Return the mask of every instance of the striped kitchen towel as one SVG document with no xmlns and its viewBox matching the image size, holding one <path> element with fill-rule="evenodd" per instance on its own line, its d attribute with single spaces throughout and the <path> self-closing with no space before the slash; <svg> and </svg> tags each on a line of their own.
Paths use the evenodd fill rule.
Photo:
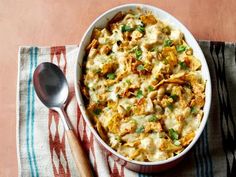
<svg viewBox="0 0 236 177">
<path fill-rule="evenodd" d="M 206 127 L 202 135 L 194 147 L 179 165 L 165 172 L 151 175 L 135 173 L 121 166 L 109 156 L 103 154 L 96 141 L 86 125 L 82 117 L 76 102 L 73 84 L 74 71 L 74 67 L 78 52 L 78 46 L 42 47 L 20 47 L 19 52 L 17 103 L 17 141 L 19 172 L 19 176 L 26 177 L 30 176 L 35 177 L 57 177 L 61 176 L 66 177 L 77 177 L 76 169 L 64 131 L 62 123 L 56 113 L 47 109 L 39 100 L 35 94 L 32 82 L 33 71 L 38 64 L 42 62 L 51 62 L 59 66 L 65 74 L 68 80 L 70 88 L 70 100 L 67 108 L 67 112 L 74 127 L 77 131 L 89 155 L 91 163 L 93 166 L 94 174 L 99 177 L 145 177 L 149 176 L 174 177 L 190 177 L 194 176 L 199 177 L 236 177 L 236 94 L 234 93 L 236 90 L 236 44 L 231 43 L 217 42 L 199 41 L 208 63 L 212 80 L 213 95 L 211 113 Z"/>
</svg>

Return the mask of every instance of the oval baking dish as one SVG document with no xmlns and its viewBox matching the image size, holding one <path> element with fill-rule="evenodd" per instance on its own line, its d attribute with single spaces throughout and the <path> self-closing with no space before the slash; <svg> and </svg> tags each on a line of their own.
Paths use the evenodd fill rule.
<svg viewBox="0 0 236 177">
<path fill-rule="evenodd" d="M 197 42 L 192 35 L 185 26 L 172 16 L 166 12 L 153 6 L 140 4 L 128 4 L 126 5 L 118 6 L 104 13 L 100 16 L 93 22 L 85 33 L 80 43 L 79 48 L 79 52 L 75 68 L 75 90 L 77 101 L 79 105 L 83 117 L 91 131 L 100 145 L 107 153 L 111 154 L 114 159 L 122 165 L 129 169 L 139 172 L 149 173 L 162 171 L 172 167 L 177 164 L 192 147 L 196 142 L 200 136 L 206 124 L 208 118 L 211 102 L 211 83 L 210 76 L 207 64 L 204 56 Z M 94 28 L 103 28 L 107 26 L 108 21 L 112 19 L 119 11 L 124 13 L 130 10 L 135 10 L 139 8 L 144 11 L 150 11 L 155 16 L 162 21 L 164 21 L 173 28 L 178 29 L 184 34 L 184 38 L 186 42 L 192 49 L 195 57 L 199 59 L 201 63 L 201 74 L 203 78 L 206 82 L 205 89 L 205 103 L 203 109 L 203 116 L 199 127 L 195 134 L 195 136 L 191 142 L 183 151 L 176 155 L 165 160 L 158 161 L 152 162 L 146 162 L 131 160 L 123 156 L 113 149 L 107 144 L 102 139 L 94 128 L 90 118 L 87 114 L 80 88 L 80 83 L 82 75 L 82 64 L 85 57 L 86 52 L 86 48 L 91 41 L 91 36 Z"/>
</svg>

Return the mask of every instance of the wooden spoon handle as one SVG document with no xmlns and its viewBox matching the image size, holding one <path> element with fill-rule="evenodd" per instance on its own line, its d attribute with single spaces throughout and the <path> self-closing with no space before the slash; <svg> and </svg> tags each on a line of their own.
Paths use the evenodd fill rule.
<svg viewBox="0 0 236 177">
<path fill-rule="evenodd" d="M 80 174 L 80 177 L 92 177 L 92 171 L 90 167 L 90 164 L 88 158 L 83 150 L 81 144 L 80 146 L 79 141 L 78 139 L 72 130 L 67 130 L 66 133 L 68 140 L 72 153 L 73 156 L 78 170 Z"/>
</svg>

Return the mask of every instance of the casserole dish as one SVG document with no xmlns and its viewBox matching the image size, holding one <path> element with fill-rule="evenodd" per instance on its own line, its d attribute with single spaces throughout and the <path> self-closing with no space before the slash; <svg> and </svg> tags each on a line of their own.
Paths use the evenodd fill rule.
<svg viewBox="0 0 236 177">
<path fill-rule="evenodd" d="M 78 58 L 76 62 L 75 71 L 75 90 L 76 96 L 82 115 L 91 131 L 103 149 L 110 154 L 111 154 L 114 159 L 129 169 L 139 172 L 143 172 L 147 173 L 154 172 L 158 172 L 169 168 L 173 166 L 178 163 L 191 148 L 194 145 L 201 134 L 206 124 L 209 112 L 211 101 L 211 82 L 208 67 L 206 61 L 202 52 L 198 44 L 194 38 L 188 30 L 176 19 L 172 16 L 166 12 L 162 10 L 152 6 L 140 4 L 127 4 L 112 9 L 106 12 L 96 19 L 90 26 L 83 37 L 80 44 Z M 139 8 L 143 11 L 150 11 L 155 16 L 161 20 L 167 22 L 171 28 L 179 29 L 184 35 L 186 43 L 192 48 L 194 55 L 200 60 L 201 64 L 201 74 L 203 78 L 206 82 L 205 89 L 205 104 L 203 108 L 203 116 L 199 127 L 196 132 L 195 136 L 191 142 L 183 151 L 176 155 L 165 160 L 158 161 L 154 162 L 146 162 L 131 160 L 125 157 L 118 153 L 107 144 L 102 139 L 98 134 L 93 125 L 91 119 L 87 113 L 84 103 L 80 88 L 80 83 L 82 75 L 82 64 L 86 54 L 85 50 L 88 45 L 91 41 L 91 36 L 94 28 L 103 28 L 107 26 L 108 21 L 114 17 L 119 11 L 124 13 L 130 10 L 135 10 Z"/>
</svg>

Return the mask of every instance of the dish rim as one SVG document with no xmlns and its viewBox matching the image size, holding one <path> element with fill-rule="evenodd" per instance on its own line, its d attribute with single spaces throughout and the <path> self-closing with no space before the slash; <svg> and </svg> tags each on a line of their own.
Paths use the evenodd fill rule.
<svg viewBox="0 0 236 177">
<path fill-rule="evenodd" d="M 174 161 L 183 157 L 186 153 L 190 151 L 197 141 L 201 135 L 206 125 L 208 119 L 211 106 L 212 92 L 212 87 L 208 64 L 207 65 L 206 59 L 199 45 L 196 40 L 192 34 L 185 25 L 169 13 L 155 6 L 145 4 L 135 3 L 125 4 L 114 7 L 104 12 L 95 19 L 90 25 L 85 32 L 80 42 L 78 50 L 79 51 L 74 70 L 75 72 L 74 83 L 76 99 L 81 111 L 83 119 L 84 119 L 90 130 L 102 146 L 112 153 L 114 155 L 125 161 L 135 164 L 140 165 L 145 165 L 149 166 L 166 164 Z M 130 160 L 113 149 L 107 144 L 104 142 L 95 129 L 89 119 L 91 119 L 87 116 L 85 107 L 83 103 L 83 100 L 80 88 L 80 81 L 78 73 L 81 68 L 79 64 L 79 60 L 83 61 L 84 57 L 80 60 L 79 53 L 84 50 L 85 46 L 84 42 L 87 37 L 92 38 L 88 34 L 91 29 L 95 28 L 97 22 L 104 18 L 108 18 L 109 14 L 117 10 L 122 11 L 127 8 L 136 8 L 138 7 L 144 8 L 150 11 L 155 13 L 154 10 L 159 13 L 161 13 L 171 18 L 188 33 L 189 37 L 195 45 L 197 51 L 202 58 L 201 62 L 202 66 L 204 65 L 207 70 L 205 71 L 205 76 L 204 80 L 206 80 L 205 93 L 205 103 L 203 109 L 203 117 L 194 138 L 188 146 L 181 152 L 177 155 L 169 158 L 165 160 L 150 162 L 145 162 L 134 160 Z M 208 93 L 208 97 L 206 94 L 206 89 Z M 203 71 L 201 69 L 201 74 L 203 74 Z M 168 23 L 173 23 L 172 21 Z M 192 47 L 189 43 L 188 45 Z M 185 37 L 185 33 L 184 34 Z"/>
</svg>

